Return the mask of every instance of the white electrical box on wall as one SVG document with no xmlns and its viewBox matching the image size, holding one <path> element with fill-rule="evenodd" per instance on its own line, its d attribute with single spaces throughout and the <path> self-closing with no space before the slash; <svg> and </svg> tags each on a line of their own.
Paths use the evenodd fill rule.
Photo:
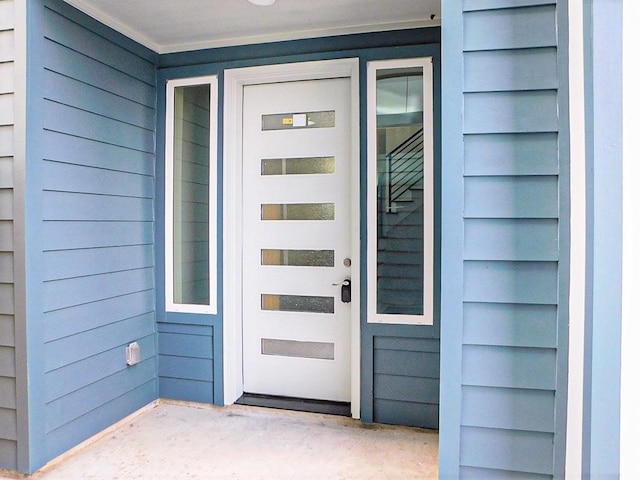
<svg viewBox="0 0 640 480">
<path fill-rule="evenodd" d="M 126 362 L 127 365 L 130 366 L 134 365 L 140 362 L 140 347 L 137 342 L 133 342 L 127 346 L 125 350 Z"/>
</svg>

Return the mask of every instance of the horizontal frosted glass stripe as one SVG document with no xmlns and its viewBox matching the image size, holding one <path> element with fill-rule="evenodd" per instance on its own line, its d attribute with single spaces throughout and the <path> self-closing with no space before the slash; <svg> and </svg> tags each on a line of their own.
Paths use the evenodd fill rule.
<svg viewBox="0 0 640 480">
<path fill-rule="evenodd" d="M 329 360 L 334 360 L 335 356 L 335 345 L 332 343 L 296 341 L 288 340 L 268 339 L 262 338 L 261 353 L 264 355 L 269 355 L 316 359 Z"/>
<path fill-rule="evenodd" d="M 261 162 L 261 173 L 263 176 L 278 175 L 315 174 L 330 174 L 335 173 L 335 157 L 310 157 L 306 158 L 293 158 L 271 159 L 263 159 Z"/>
<path fill-rule="evenodd" d="M 267 114 L 262 116 L 262 131 L 283 130 L 289 129 L 312 128 L 328 128 L 335 127 L 335 111 L 321 111 L 320 112 L 290 113 Z"/>
<path fill-rule="evenodd" d="M 334 313 L 334 297 L 310 296 L 287 295 L 269 294 L 261 294 L 261 300 L 262 310 L 297 312 L 314 313 Z"/>
<path fill-rule="evenodd" d="M 335 216 L 335 203 L 317 203 L 315 204 L 262 204 L 261 209 L 261 220 L 334 220 Z"/>
<path fill-rule="evenodd" d="M 270 249 L 261 249 L 261 261 L 262 265 L 293 266 L 306 266 L 329 267 L 333 267 L 335 254 L 333 250 L 292 250 Z"/>
</svg>

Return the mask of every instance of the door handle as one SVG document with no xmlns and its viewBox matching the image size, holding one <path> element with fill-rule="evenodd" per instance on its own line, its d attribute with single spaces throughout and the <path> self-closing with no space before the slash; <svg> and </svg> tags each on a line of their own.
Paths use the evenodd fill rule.
<svg viewBox="0 0 640 480">
<path fill-rule="evenodd" d="M 351 301 L 351 280 L 349 279 L 345 279 L 344 281 L 337 283 L 332 283 L 333 286 L 341 286 L 341 301 L 344 303 L 350 303 Z"/>
</svg>

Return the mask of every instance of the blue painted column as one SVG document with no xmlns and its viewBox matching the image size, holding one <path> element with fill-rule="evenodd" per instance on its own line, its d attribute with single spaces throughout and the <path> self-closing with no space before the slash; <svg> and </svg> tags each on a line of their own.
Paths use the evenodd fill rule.
<svg viewBox="0 0 640 480">
<path fill-rule="evenodd" d="M 442 105 L 446 106 L 442 111 L 442 191 L 447 193 L 442 195 L 442 249 L 441 258 L 442 266 L 441 283 L 443 287 L 441 295 L 441 354 L 439 472 L 440 478 L 458 478 L 460 469 L 460 433 L 462 402 L 462 375 L 463 241 L 464 179 L 463 110 L 463 15 L 462 0 L 448 0 L 442 2 Z"/>
<path fill-rule="evenodd" d="M 622 1 L 588 0 L 585 4 L 585 84 L 587 179 L 587 267 L 585 341 L 585 377 L 583 451 L 583 476 L 594 478 L 613 478 L 619 475 L 621 310 L 622 240 L 622 109 L 621 59 Z"/>
</svg>

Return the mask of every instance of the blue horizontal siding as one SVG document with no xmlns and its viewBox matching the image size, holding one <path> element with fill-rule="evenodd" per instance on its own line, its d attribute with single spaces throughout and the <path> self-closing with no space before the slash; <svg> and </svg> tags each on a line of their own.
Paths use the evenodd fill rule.
<svg viewBox="0 0 640 480">
<path fill-rule="evenodd" d="M 95 329 L 109 324 L 153 314 L 155 300 L 152 295 L 153 291 L 147 288 L 142 290 L 99 300 L 45 313 L 43 325 L 43 341 L 48 342 Z"/>
<path fill-rule="evenodd" d="M 558 430 L 559 363 L 559 316 L 561 299 L 559 287 L 562 258 L 560 178 L 560 82 L 556 2 L 547 0 L 461 0 L 462 42 L 462 92 L 463 105 L 464 215 L 462 321 L 461 376 L 459 456 L 459 470 L 454 470 L 459 478 L 548 478 L 563 468 L 555 465 L 562 435 Z"/>
<path fill-rule="evenodd" d="M 153 221 L 132 221 L 94 220 L 89 222 L 75 221 L 47 221 L 43 222 L 44 246 L 45 251 L 54 250 L 77 249 L 146 245 L 153 243 Z"/>
<path fill-rule="evenodd" d="M 375 349 L 380 349 L 417 352 L 440 352 L 440 343 L 438 338 L 420 338 L 419 336 L 413 337 L 398 337 L 390 333 L 386 335 L 376 335 L 373 340 Z"/>
<path fill-rule="evenodd" d="M 43 111 L 43 121 L 45 129 L 58 133 L 71 135 L 89 139 L 99 142 L 119 146 L 150 153 L 154 151 L 154 134 L 153 130 L 136 126 L 95 113 L 77 109 L 63 104 L 46 100 Z M 61 122 L 62 117 L 65 121 Z"/>
<path fill-rule="evenodd" d="M 524 177 L 465 177 L 465 209 L 464 214 L 466 218 L 558 218 L 559 213 L 558 200 L 558 178 L 554 176 L 528 176 Z"/>
<path fill-rule="evenodd" d="M 67 337 L 48 342 L 44 345 L 45 353 L 45 370 L 49 372 L 54 370 L 90 357 L 118 346 L 122 346 L 122 355 L 116 365 L 124 366 L 124 345 L 134 340 L 139 340 L 154 334 L 155 329 L 153 313 L 150 313 L 117 322 L 108 323 L 103 326 Z"/>
<path fill-rule="evenodd" d="M 86 303 L 98 301 L 105 299 L 124 295 L 143 290 L 149 291 L 153 289 L 153 268 L 144 268 L 146 269 L 128 270 L 97 275 L 52 281 L 48 281 L 43 284 L 43 307 L 45 312 L 72 307 Z"/>
<path fill-rule="evenodd" d="M 81 250 L 67 250 L 45 251 L 44 256 L 44 280 L 69 279 L 75 277 L 83 277 L 104 274 L 111 272 L 149 268 L 154 266 L 152 245 L 135 245 L 131 246 L 124 246 L 97 248 Z"/>
<path fill-rule="evenodd" d="M 127 369 L 123 369 L 112 375 L 104 376 L 96 382 L 87 384 L 81 388 L 70 393 L 61 398 L 46 403 L 46 432 L 48 433 L 58 428 L 64 427 L 64 425 L 124 395 L 149 382 L 155 382 L 156 368 L 153 357 Z"/>
<path fill-rule="evenodd" d="M 376 335 L 373 339 L 373 420 L 377 422 L 418 426 L 428 428 L 439 428 L 439 407 L 440 347 L 438 339 L 432 339 Z"/>
<path fill-rule="evenodd" d="M 115 43 L 110 39 L 101 37 L 91 30 L 60 13 L 56 12 L 55 7 L 48 9 L 47 21 L 42 32 L 43 37 L 62 46 L 67 46 L 77 52 L 102 64 L 119 70 L 122 74 L 139 79 L 151 86 L 155 86 L 155 69 L 152 62 L 143 60 L 140 55 L 123 48 Z"/>
<path fill-rule="evenodd" d="M 553 391 L 469 386 L 462 386 L 462 426 L 468 426 L 501 429 L 553 433 L 555 425 L 554 412 L 555 395 Z"/>
<path fill-rule="evenodd" d="M 208 382 L 191 380 L 179 378 L 172 378 L 162 377 L 160 380 L 160 387 L 159 391 L 160 397 L 170 399 L 203 403 L 213 403 L 213 382 Z"/>
<path fill-rule="evenodd" d="M 44 161 L 43 166 L 44 180 L 43 189 L 62 192 L 86 193 L 143 198 L 153 198 L 153 177 L 114 170 L 94 167 L 90 167 L 52 161 Z"/>
<path fill-rule="evenodd" d="M 48 373 L 45 380 L 46 392 L 45 402 L 51 402 L 82 388 L 87 385 L 100 381 L 104 377 L 110 376 L 128 368 L 125 364 L 125 352 L 124 345 L 117 342 L 115 347 L 106 349 L 103 353 L 89 352 L 90 356 L 67 364 Z M 137 339 L 140 349 L 142 362 L 154 358 L 155 350 L 155 334 Z"/>
<path fill-rule="evenodd" d="M 465 105 L 464 134 L 503 133 L 536 132 L 554 132 L 558 130 L 557 107 L 557 90 L 534 90 L 532 91 L 488 92 L 470 93 L 465 94 L 464 101 Z"/>
<path fill-rule="evenodd" d="M 428 378 L 439 378 L 439 352 L 402 352 L 402 361 L 398 361 L 398 352 L 391 350 L 384 350 L 376 349 L 374 352 L 374 363 L 376 366 L 376 373 L 389 375 Z"/>
<path fill-rule="evenodd" d="M 462 444 L 460 458 L 461 466 L 479 467 L 518 472 L 549 475 L 553 473 L 553 435 L 545 433 L 468 427 L 462 427 L 462 436 L 466 441 Z"/>
<path fill-rule="evenodd" d="M 166 398 L 207 403 L 213 403 L 214 381 L 213 328 L 209 326 L 162 323 L 158 325 L 159 335 L 159 360 L 160 396 Z"/>
<path fill-rule="evenodd" d="M 43 131 L 43 158 L 49 160 L 114 170 L 117 171 L 152 176 L 154 172 L 154 157 L 153 153 L 134 150 L 119 146 L 93 141 L 89 139 L 62 134 L 51 131 Z"/>
<path fill-rule="evenodd" d="M 520 262 L 466 261 L 465 265 L 464 280 L 464 301 L 469 302 L 542 304 L 554 305 L 558 302 L 557 282 L 558 266 L 556 262 Z"/>
<path fill-rule="evenodd" d="M 464 256 L 465 260 L 500 260 L 523 261 L 551 261 L 558 260 L 559 255 L 558 232 L 558 219 L 484 219 L 468 219 L 465 223 L 465 229 Z"/>
<path fill-rule="evenodd" d="M 414 403 L 405 401 L 398 401 L 383 399 L 374 399 L 373 404 L 373 415 L 376 422 L 397 425 L 407 425 L 416 426 L 424 428 L 438 429 L 439 425 L 439 404 Z"/>
<path fill-rule="evenodd" d="M 161 355 L 159 359 L 159 376 L 166 378 L 174 378 L 178 379 L 202 381 L 211 383 L 213 376 L 213 364 L 212 359 L 202 358 L 194 358 L 178 356 Z"/>
<path fill-rule="evenodd" d="M 506 176 L 529 175 L 557 175 L 559 171 L 558 148 L 558 133 L 529 133 L 505 134 L 506 133 L 491 134 L 465 135 L 464 169 L 465 174 L 471 176 L 492 176 L 501 175 Z"/>
<path fill-rule="evenodd" d="M 152 217 L 152 199 L 148 198 L 121 197 L 107 196 L 96 194 L 88 194 L 46 191 L 43 196 L 45 200 L 43 208 L 43 215 L 45 220 L 51 220 L 68 221 L 72 220 L 99 221 L 150 221 Z"/>
<path fill-rule="evenodd" d="M 51 101 L 82 110 L 95 113 L 125 123 L 147 129 L 153 129 L 155 121 L 155 112 L 153 108 L 87 84 L 79 80 L 65 76 L 60 73 L 46 70 L 44 82 L 46 90 L 45 98 Z"/>
<path fill-rule="evenodd" d="M 548 47 L 544 48 L 513 50 L 497 50 L 465 52 L 464 57 L 465 69 L 464 88 L 466 92 L 483 92 L 556 89 L 558 85 L 557 66 L 557 49 Z M 494 73 L 501 72 L 500 76 Z"/>
<path fill-rule="evenodd" d="M 175 315 L 182 315 L 180 314 L 170 313 L 164 322 L 159 323 L 158 328 L 158 332 L 163 333 L 189 335 L 208 336 L 212 336 L 212 329 L 210 325 L 206 325 L 186 324 L 186 322 L 177 322 Z"/>
<path fill-rule="evenodd" d="M 110 396 L 103 395 L 106 401 L 99 405 L 47 434 L 45 450 L 42 454 L 48 458 L 53 458 L 63 453 L 88 438 L 112 425 L 137 409 L 154 401 L 157 397 L 155 380 L 150 380 L 145 383 L 141 384 L 126 392 L 117 392 Z M 110 395 L 115 391 L 109 391 L 110 385 L 102 385 Z M 84 410 L 81 404 L 76 407 Z M 136 385 L 132 381 L 130 385 Z"/>
<path fill-rule="evenodd" d="M 177 333 L 171 333 L 159 332 L 159 351 L 160 355 L 178 356 L 213 359 L 213 351 L 212 336 L 196 335 Z"/>
<path fill-rule="evenodd" d="M 557 305 L 537 305 L 498 303 L 466 303 L 463 316 L 463 343 L 467 345 L 490 345 L 499 346 L 522 347 L 555 348 L 557 344 Z"/>
<path fill-rule="evenodd" d="M 87 84 L 148 107 L 155 108 L 155 89 L 153 85 L 146 83 L 111 66 L 95 60 L 80 53 L 71 48 L 47 40 L 43 47 L 45 61 L 44 68 L 75 79 Z"/>
<path fill-rule="evenodd" d="M 29 241 L 32 265 L 30 281 L 39 291 L 28 307 L 34 312 L 29 327 L 30 349 L 39 351 L 29 369 L 32 407 L 30 411 L 30 469 L 37 468 L 47 461 L 157 398 L 157 349 L 153 244 L 156 106 L 155 55 L 87 17 L 60 0 L 37 0 L 30 8 L 32 55 L 29 74 L 34 86 L 30 94 L 30 112 L 40 130 L 30 130 L 31 158 L 28 174 L 37 179 L 30 194 L 34 204 L 42 205 L 29 213 L 27 229 L 37 234 Z M 135 340 L 142 346 L 142 363 L 127 368 L 125 361 L 125 346 Z"/>
<path fill-rule="evenodd" d="M 474 11 L 467 11 L 463 17 L 463 51 L 545 47 L 556 46 L 556 15 L 555 4 L 537 5 L 529 7 Z"/>
<path fill-rule="evenodd" d="M 493 480 L 497 479 L 512 480 L 550 480 L 554 477 L 552 475 L 532 474 L 533 473 L 490 469 L 485 468 L 467 467 L 460 467 L 459 479 L 464 480 Z"/>
<path fill-rule="evenodd" d="M 526 348 L 516 347 L 502 347 L 467 345 L 463 350 L 463 357 L 462 380 L 463 385 L 529 389 L 554 390 L 556 386 L 555 368 L 556 356 L 555 349 Z"/>
<path fill-rule="evenodd" d="M 427 403 L 434 404 L 438 404 L 439 400 L 439 379 L 410 377 L 402 376 L 379 374 L 374 374 L 374 399 L 394 400 L 400 402 Z"/>
</svg>

